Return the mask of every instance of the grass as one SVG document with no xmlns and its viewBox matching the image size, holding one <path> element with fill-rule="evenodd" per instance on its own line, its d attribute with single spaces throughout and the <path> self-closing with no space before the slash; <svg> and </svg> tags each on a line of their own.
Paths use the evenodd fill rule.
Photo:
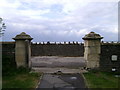
<svg viewBox="0 0 120 90">
<path fill-rule="evenodd" d="M 29 73 L 29 70 L 27 70 L 23 68 L 20 68 L 18 69 L 13 72 L 12 71 L 10 75 L 10 73 L 2 77 L 3 78 L 2 85 L 3 90 L 9 88 L 35 88 L 37 85 L 39 81 L 41 74 L 42 73 Z"/>
<path fill-rule="evenodd" d="M 114 73 L 104 72 L 90 72 L 82 74 L 85 76 L 86 80 L 86 81 L 88 88 L 117 88 L 120 86 L 118 85 L 120 82 L 120 77 L 115 77 L 115 74 Z"/>
<path fill-rule="evenodd" d="M 5 89 L 6 90 L 10 89 L 12 90 L 13 88 L 17 89 L 20 88 L 18 89 L 23 88 L 20 90 L 24 90 L 24 88 L 31 88 L 31 89 L 36 87 L 39 81 L 41 74 L 42 73 L 30 73 L 30 70 L 23 68 L 24 67 L 16 68 L 16 66 L 15 59 L 13 53 L 12 55 L 4 54 L 2 56 L 2 86 L 3 90 Z"/>
</svg>

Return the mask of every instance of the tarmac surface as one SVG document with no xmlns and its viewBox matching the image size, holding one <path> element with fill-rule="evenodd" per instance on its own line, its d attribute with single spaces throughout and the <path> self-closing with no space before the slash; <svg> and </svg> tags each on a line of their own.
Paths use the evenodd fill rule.
<svg viewBox="0 0 120 90">
<path fill-rule="evenodd" d="M 80 74 L 59 74 L 61 75 L 55 74 L 44 74 L 42 79 L 40 83 L 36 89 L 37 90 L 84 90 L 88 89 L 86 88 L 84 80 L 82 75 Z"/>
</svg>

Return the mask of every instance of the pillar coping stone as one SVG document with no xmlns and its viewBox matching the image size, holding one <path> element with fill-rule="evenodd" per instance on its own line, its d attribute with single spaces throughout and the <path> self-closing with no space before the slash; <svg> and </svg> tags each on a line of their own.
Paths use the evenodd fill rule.
<svg viewBox="0 0 120 90">
<path fill-rule="evenodd" d="M 32 37 L 24 32 L 22 32 L 22 33 L 15 36 L 16 37 L 12 39 L 17 40 L 27 40 L 25 39 L 29 40 L 32 40 L 34 38 L 30 38 Z"/>
<path fill-rule="evenodd" d="M 97 34 L 94 32 L 90 32 L 90 33 L 85 35 L 82 39 L 85 40 L 99 40 L 103 38 L 104 37 L 102 37 L 98 34 Z"/>
</svg>

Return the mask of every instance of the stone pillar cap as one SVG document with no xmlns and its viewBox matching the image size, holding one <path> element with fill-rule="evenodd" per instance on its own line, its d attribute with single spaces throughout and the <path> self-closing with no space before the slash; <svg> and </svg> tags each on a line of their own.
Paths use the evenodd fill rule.
<svg viewBox="0 0 120 90">
<path fill-rule="evenodd" d="M 16 37 L 12 39 L 17 40 L 32 40 L 34 38 L 30 38 L 32 37 L 24 32 L 23 32 L 20 34 L 16 35 Z"/>
<path fill-rule="evenodd" d="M 93 40 L 102 39 L 104 37 L 102 37 L 98 34 L 97 34 L 94 32 L 90 32 L 90 33 L 86 35 L 81 39 L 86 40 Z"/>
</svg>

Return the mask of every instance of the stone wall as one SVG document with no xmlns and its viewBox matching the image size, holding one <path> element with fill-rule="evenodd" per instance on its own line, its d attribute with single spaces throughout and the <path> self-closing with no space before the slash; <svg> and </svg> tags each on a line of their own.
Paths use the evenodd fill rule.
<svg viewBox="0 0 120 90">
<path fill-rule="evenodd" d="M 2 69 L 3 73 L 10 69 L 11 68 L 16 68 L 15 55 L 15 42 L 2 42 Z M 0 43 L 1 45 L 1 41 Z"/>
<path fill-rule="evenodd" d="M 83 56 L 84 54 L 84 45 L 80 43 L 70 43 L 72 44 L 68 43 L 64 44 L 60 43 L 57 44 L 53 43 L 52 44 L 48 43 L 44 44 L 46 43 L 32 43 L 31 46 L 32 52 L 32 56 Z M 101 49 L 100 62 L 100 66 L 101 70 L 107 71 L 111 71 L 115 69 L 120 72 L 120 43 L 108 43 L 102 42 L 101 45 Z M 4 65 L 8 65 L 8 63 L 13 63 L 12 65 L 12 67 L 14 63 L 15 64 L 14 60 L 15 58 L 15 42 L 3 42 L 2 44 L 2 48 L 3 60 L 6 60 L 6 61 L 3 61 Z M 112 55 L 116 55 L 117 57 L 117 61 L 112 61 L 111 58 L 112 60 Z M 7 62 L 6 56 L 7 58 L 9 57 L 11 58 L 10 61 L 8 61 Z"/>
<path fill-rule="evenodd" d="M 66 44 L 67 43 L 62 43 L 64 44 L 60 43 L 56 44 L 57 43 L 51 43 L 51 45 L 48 41 L 48 43 L 44 44 L 46 43 L 40 44 L 42 43 L 35 43 L 33 44 L 32 42 L 31 48 L 32 56 L 66 56 L 77 57 L 84 56 L 84 47 L 83 43 L 70 43 L 70 42 Z"/>
<path fill-rule="evenodd" d="M 71 43 L 69 42 L 65 44 L 61 43 L 56 44 L 58 43 L 50 43 L 52 44 L 48 43 L 32 43 L 31 46 L 31 52 L 32 56 L 76 56 L 74 57 L 79 56 L 84 56 L 84 47 L 83 43 Z M 10 55 L 14 56 L 15 54 L 15 42 L 2 42 L 2 53 L 5 55 Z"/>
<path fill-rule="evenodd" d="M 113 68 L 113 72 L 115 68 L 117 72 L 118 70 L 120 73 L 120 43 L 116 43 L 110 42 L 111 43 L 106 42 L 108 43 L 102 42 L 101 49 L 101 53 L 100 57 L 101 55 L 100 60 L 100 66 L 101 70 L 108 71 L 112 71 Z M 112 59 L 112 55 L 116 55 L 117 57 L 117 61 L 113 61 Z"/>
<path fill-rule="evenodd" d="M 15 42 L 2 42 L 2 53 L 6 55 L 14 55 L 15 53 Z"/>
</svg>

